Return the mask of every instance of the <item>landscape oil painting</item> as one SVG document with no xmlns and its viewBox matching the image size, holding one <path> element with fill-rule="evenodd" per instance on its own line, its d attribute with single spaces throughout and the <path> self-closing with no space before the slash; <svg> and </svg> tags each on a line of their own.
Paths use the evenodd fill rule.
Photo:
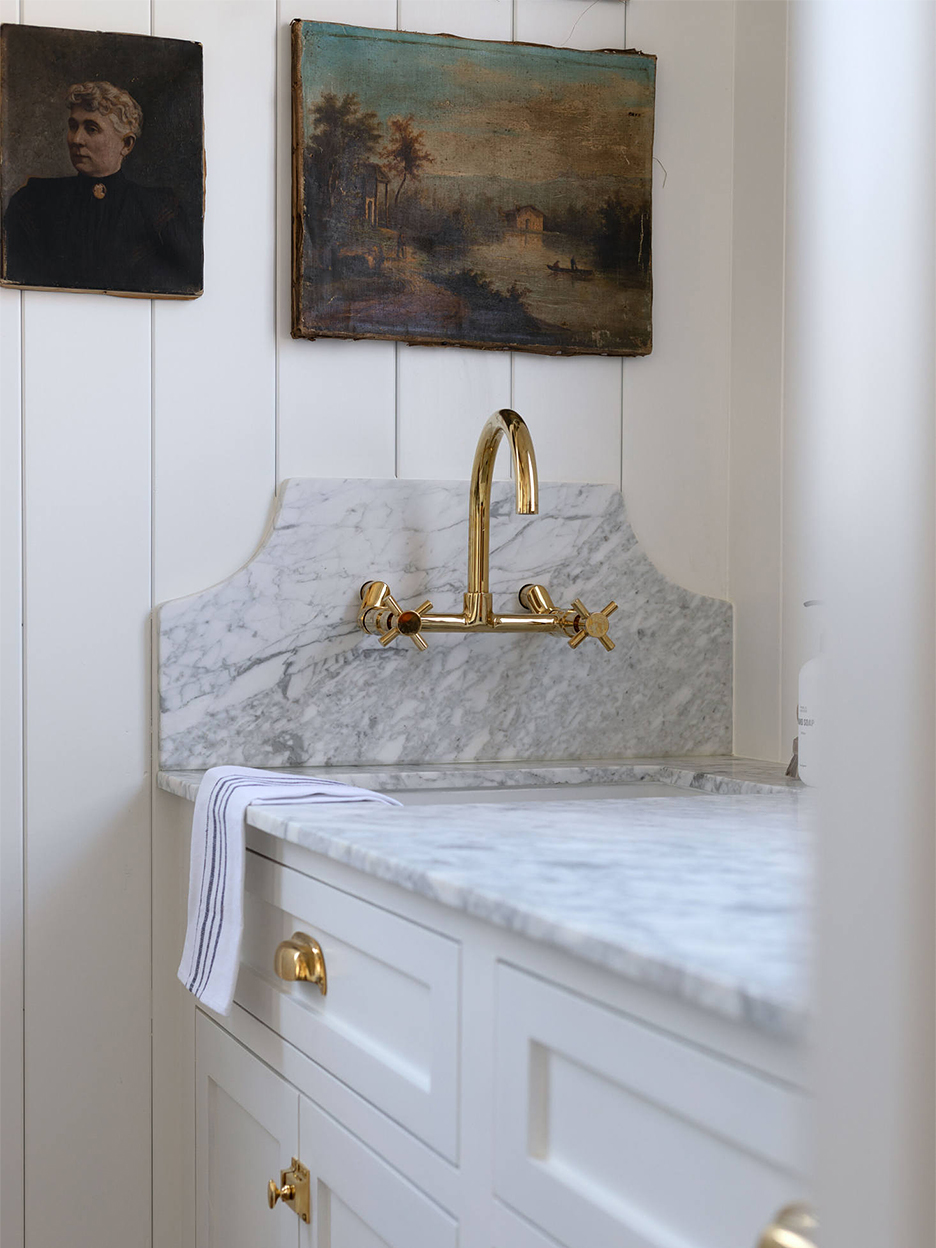
<svg viewBox="0 0 936 1248">
<path fill-rule="evenodd" d="M 555 354 L 643 355 L 652 350 L 651 176 L 656 58 L 639 52 L 585 51 L 296 21 L 292 24 L 293 72 L 293 336 L 386 339 L 429 345 L 454 345 Z"/>
</svg>

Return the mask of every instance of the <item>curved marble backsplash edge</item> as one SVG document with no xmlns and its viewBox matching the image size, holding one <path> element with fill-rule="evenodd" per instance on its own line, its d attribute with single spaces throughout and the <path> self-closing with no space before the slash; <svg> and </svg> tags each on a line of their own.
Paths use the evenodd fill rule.
<svg viewBox="0 0 936 1248">
<path fill-rule="evenodd" d="M 614 597 L 621 607 L 611 620 L 617 648 L 609 654 L 590 641 L 573 652 L 559 637 L 431 635 L 425 654 L 402 642 L 385 649 L 356 628 L 360 584 L 376 576 L 386 580 L 404 605 L 430 597 L 438 610 L 460 610 L 467 552 L 467 487 L 465 482 L 293 478 L 283 483 L 264 539 L 251 560 L 215 586 L 162 605 L 157 614 L 161 769 L 185 769 L 227 764 L 282 766 L 483 762 L 729 753 L 731 748 L 732 605 L 674 586 L 649 562 L 629 525 L 621 492 L 608 485 L 542 483 L 539 516 L 516 517 L 510 482 L 495 482 L 492 501 L 491 584 L 497 606 L 515 611 L 517 588 L 530 579 L 546 583 L 558 604 L 579 596 L 594 609 Z"/>
</svg>

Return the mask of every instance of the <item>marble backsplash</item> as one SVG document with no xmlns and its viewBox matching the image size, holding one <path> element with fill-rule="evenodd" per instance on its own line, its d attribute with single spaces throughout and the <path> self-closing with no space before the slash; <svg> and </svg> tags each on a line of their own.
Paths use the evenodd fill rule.
<svg viewBox="0 0 936 1248">
<path fill-rule="evenodd" d="M 589 639 L 574 651 L 559 636 L 430 634 L 424 654 L 402 637 L 385 649 L 356 626 L 360 585 L 369 579 L 385 579 L 404 608 L 430 598 L 436 611 L 461 611 L 466 576 L 468 488 L 465 482 L 293 479 L 282 484 L 271 529 L 252 560 L 219 585 L 160 607 L 158 621 L 161 769 L 219 765 L 290 766 L 619 758 L 654 755 L 727 754 L 731 749 L 732 614 L 730 605 L 669 584 L 642 553 L 628 522 L 621 493 L 611 486 L 543 483 L 538 516 L 515 516 L 511 483 L 495 483 L 491 514 L 491 584 L 496 610 L 518 611 L 517 590 L 529 580 L 545 584 L 559 607 L 578 597 L 593 611 L 615 598 L 620 608 L 611 618 L 612 653 Z"/>
</svg>

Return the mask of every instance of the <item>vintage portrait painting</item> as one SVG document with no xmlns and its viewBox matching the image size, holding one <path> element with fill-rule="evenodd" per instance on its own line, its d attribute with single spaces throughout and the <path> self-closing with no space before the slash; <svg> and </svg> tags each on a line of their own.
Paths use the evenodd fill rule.
<svg viewBox="0 0 936 1248">
<path fill-rule="evenodd" d="M 651 176 L 656 58 L 638 52 L 582 51 L 299 21 L 293 24 L 293 337 L 391 338 L 413 343 L 514 349 L 553 354 L 647 354 L 651 348 Z"/>
<path fill-rule="evenodd" d="M 170 298 L 194 298 L 202 293 L 204 186 L 202 45 L 174 39 L 4 24 L 0 30 L 0 197 L 2 201 L 0 280 L 4 286 Z"/>
</svg>

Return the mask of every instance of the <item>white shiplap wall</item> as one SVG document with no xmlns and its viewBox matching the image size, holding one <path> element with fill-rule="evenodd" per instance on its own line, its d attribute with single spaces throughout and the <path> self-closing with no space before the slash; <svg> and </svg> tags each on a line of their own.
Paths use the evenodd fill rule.
<svg viewBox="0 0 936 1248">
<path fill-rule="evenodd" d="M 151 1242 L 170 1248 L 191 1243 L 182 1211 L 194 1181 L 186 1116 L 192 1010 L 173 979 L 180 941 L 186 846 L 175 800 L 152 791 L 148 616 L 153 603 L 203 588 L 247 559 L 262 532 L 277 479 L 295 475 L 466 477 L 480 423 L 495 406 L 514 405 L 531 423 L 543 478 L 623 482 L 634 525 L 652 558 L 677 582 L 737 601 L 739 749 L 779 757 L 779 436 L 779 380 L 747 384 L 744 403 L 732 408 L 742 327 L 745 359 L 754 346 L 769 354 L 782 301 L 782 212 L 759 227 L 758 179 L 782 170 L 784 41 L 751 33 L 751 9 L 771 14 L 775 36 L 785 21 L 780 0 L 434 0 L 0 0 L 3 20 L 197 39 L 204 44 L 207 148 L 206 295 L 190 304 L 0 291 L 3 597 L 0 618 L 2 772 L 0 1046 L 0 1237 L 12 1248 L 22 1241 L 24 1155 L 28 1248 L 133 1248 L 151 1243 L 149 1172 L 155 1181 Z M 289 337 L 289 20 L 295 17 L 583 47 L 633 46 L 659 55 L 655 182 L 655 349 L 650 359 L 562 359 L 378 343 L 294 342 Z M 750 254 L 773 248 L 757 278 L 731 263 L 738 219 Z M 764 146 L 741 143 L 735 127 L 741 101 L 750 130 L 761 110 L 774 128 Z M 734 465 L 765 483 L 761 490 L 736 490 Z M 54 1200 L 38 1196 L 48 1174 L 56 1175 Z M 738 544 L 754 524 L 762 542 Z M 739 77 L 735 40 L 747 59 Z"/>
</svg>

